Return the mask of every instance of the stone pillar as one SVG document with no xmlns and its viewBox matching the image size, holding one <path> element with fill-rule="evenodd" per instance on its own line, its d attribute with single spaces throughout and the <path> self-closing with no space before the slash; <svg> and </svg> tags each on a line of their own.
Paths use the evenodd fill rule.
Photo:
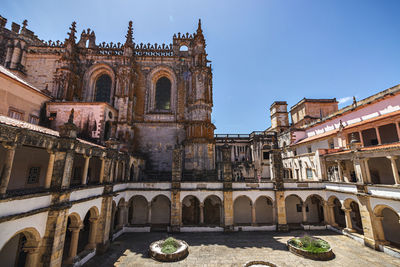
<svg viewBox="0 0 400 267">
<path fill-rule="evenodd" d="M 87 183 L 87 179 L 89 164 L 91 156 L 85 155 L 84 156 L 85 161 L 84 163 L 84 167 L 82 173 L 82 178 L 81 183 L 82 185 L 86 185 Z"/>
<path fill-rule="evenodd" d="M 286 213 L 285 202 L 284 191 L 275 191 L 275 196 L 277 211 L 278 219 L 277 226 L 277 230 L 283 232 L 287 232 L 289 229 L 287 222 Z"/>
<path fill-rule="evenodd" d="M 334 209 L 335 205 L 330 203 L 328 205 L 328 217 L 330 221 L 330 224 L 335 227 L 338 227 L 338 225 L 335 220 Z"/>
<path fill-rule="evenodd" d="M 339 183 L 341 181 L 344 181 L 343 177 L 343 173 L 341 165 L 341 161 L 339 160 L 336 161 L 338 165 L 338 177 L 339 175 L 338 179 Z"/>
<path fill-rule="evenodd" d="M 382 144 L 381 140 L 380 131 L 379 133 L 379 128 L 377 127 L 375 127 L 376 134 L 379 146 L 380 145 Z"/>
<path fill-rule="evenodd" d="M 257 225 L 256 224 L 256 212 L 255 203 L 252 203 L 251 208 L 252 225 L 253 226 Z"/>
<path fill-rule="evenodd" d="M 348 208 L 345 208 L 343 209 L 345 213 L 346 228 L 345 230 L 349 232 L 355 232 L 355 230 L 353 228 L 351 218 L 351 213 L 352 209 Z"/>
<path fill-rule="evenodd" d="M 96 238 L 98 222 L 99 221 L 97 217 L 93 218 L 91 218 L 89 219 L 90 225 L 90 230 L 88 243 L 85 248 L 91 250 L 96 248 Z"/>
<path fill-rule="evenodd" d="M 328 203 L 324 201 L 323 206 L 324 222 L 327 225 L 332 225 L 332 221 L 331 223 L 329 212 L 330 213 L 329 207 Z"/>
<path fill-rule="evenodd" d="M 364 146 L 364 142 L 362 134 L 362 131 L 357 132 L 359 133 L 360 141 L 363 148 Z"/>
<path fill-rule="evenodd" d="M 105 163 L 105 159 L 103 158 L 99 159 L 101 160 L 100 175 L 99 179 L 99 183 L 102 184 L 104 180 L 104 173 Z"/>
<path fill-rule="evenodd" d="M 152 222 L 151 221 L 151 202 L 148 203 L 148 207 L 147 212 L 148 210 L 147 217 L 147 222 L 150 226 Z"/>
<path fill-rule="evenodd" d="M 400 123 L 398 120 L 396 123 L 395 121 L 396 129 L 399 142 L 400 140 L 400 130 L 399 123 Z"/>
<path fill-rule="evenodd" d="M 4 144 L 3 145 L 6 150 L 6 154 L 5 156 L 3 169 L 1 174 L 0 187 L 0 196 L 2 196 L 6 195 L 7 190 L 11 174 L 14 158 L 16 146 L 16 144 L 11 144 L 11 145 L 2 143 Z"/>
<path fill-rule="evenodd" d="M 302 223 L 304 224 L 308 222 L 306 208 L 306 203 L 302 203 Z"/>
<path fill-rule="evenodd" d="M 101 210 L 98 223 L 97 222 L 96 241 L 96 245 L 98 253 L 102 253 L 106 251 L 108 247 L 110 242 L 109 237 L 110 239 L 110 230 L 113 216 L 112 211 L 112 195 L 108 194 L 107 196 L 103 197 L 102 201 Z M 108 193 L 112 192 L 112 185 L 106 185 L 103 192 Z"/>
<path fill-rule="evenodd" d="M 384 218 L 385 217 L 381 216 L 374 215 L 374 225 L 375 225 L 374 229 L 373 229 L 376 235 L 376 240 L 374 241 L 378 244 L 376 245 L 387 245 L 391 243 L 387 241 L 383 230 L 382 222 Z"/>
<path fill-rule="evenodd" d="M 55 155 L 53 151 L 48 151 L 49 155 L 49 159 L 48 164 L 46 175 L 45 182 L 45 187 L 46 189 L 50 188 L 54 165 Z"/>
<path fill-rule="evenodd" d="M 119 165 L 119 161 L 117 160 L 115 161 L 114 162 L 114 167 L 115 165 L 114 171 L 114 175 L 113 182 L 117 182 L 119 178 L 118 173 Z"/>
<path fill-rule="evenodd" d="M 223 192 L 224 199 L 223 200 L 223 204 L 224 214 L 223 218 L 224 222 L 224 227 L 225 231 L 233 231 L 234 222 L 233 217 L 233 192 L 229 190 Z"/>
<path fill-rule="evenodd" d="M 398 168 L 396 162 L 397 157 L 393 156 L 387 156 L 387 158 L 391 161 L 391 165 L 394 179 L 396 185 L 400 185 L 400 180 Z"/>
<path fill-rule="evenodd" d="M 233 208 L 233 202 L 232 179 L 232 171 L 231 154 L 230 156 L 231 151 L 231 147 L 225 143 L 221 148 L 222 156 L 223 183 L 223 191 L 224 197 L 223 201 L 224 209 L 224 231 L 233 231 L 234 227 Z"/>
<path fill-rule="evenodd" d="M 204 223 L 204 204 L 202 203 L 200 203 L 200 224 L 203 225 Z"/>
<path fill-rule="evenodd" d="M 25 266 L 26 267 L 34 267 L 38 266 L 37 259 L 38 259 L 39 249 L 38 247 L 25 247 L 24 246 L 23 251 L 27 253 L 26 257 Z"/>
<path fill-rule="evenodd" d="M 362 184 L 364 180 L 365 173 L 365 169 L 363 165 L 364 165 L 361 159 L 357 158 L 354 158 L 353 162 L 354 166 L 355 174 L 356 172 L 357 183 L 361 183 Z"/>
<path fill-rule="evenodd" d="M 171 189 L 172 187 L 171 194 L 171 208 L 170 223 L 172 232 L 179 232 L 182 221 L 180 193 L 182 175 L 183 161 L 183 148 L 181 145 L 177 144 L 174 149 L 172 153 L 172 180 Z"/>
<path fill-rule="evenodd" d="M 124 224 L 125 212 L 125 203 L 121 204 L 120 204 L 118 208 L 118 218 L 117 227 L 119 228 L 123 228 Z"/>
<path fill-rule="evenodd" d="M 364 161 L 365 173 L 366 179 L 365 179 L 366 181 L 364 182 L 371 184 L 372 184 L 372 182 L 369 166 L 369 162 L 368 164 L 369 158 L 365 158 Z"/>
<path fill-rule="evenodd" d="M 69 229 L 71 232 L 71 237 L 69 251 L 68 258 L 66 259 L 66 263 L 72 264 L 77 254 L 77 250 L 79 238 L 79 234 L 81 229 L 82 229 L 82 226 L 77 226 L 79 227 L 70 227 Z"/>
</svg>

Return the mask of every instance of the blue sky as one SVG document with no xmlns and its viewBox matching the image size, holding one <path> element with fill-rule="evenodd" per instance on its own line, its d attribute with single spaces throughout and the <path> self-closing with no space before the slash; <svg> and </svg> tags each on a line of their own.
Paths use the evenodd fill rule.
<svg viewBox="0 0 400 267">
<path fill-rule="evenodd" d="M 274 100 L 287 100 L 289 108 L 303 98 L 334 98 L 348 101 L 339 106 L 349 104 L 353 95 L 361 99 L 400 83 L 400 21 L 398 17 L 400 9 L 400 0 L 288 0 L 228 1 L 204 0 L 192 1 L 152 0 L 132 1 L 124 0 L 102 1 L 36 1 L 2 0 L 0 15 L 8 19 L 8 28 L 12 21 L 19 23 L 28 18 L 28 27 L 44 40 L 64 40 L 72 20 L 77 20 L 78 33 L 87 28 L 95 30 L 97 42 L 123 42 L 129 20 L 133 20 L 135 41 L 139 43 L 170 43 L 175 32 L 195 32 L 198 18 L 202 19 L 209 57 L 212 62 L 214 78 L 214 100 L 213 121 L 217 127 L 216 133 L 244 133 L 265 129 L 270 125 L 269 108 Z"/>
</svg>

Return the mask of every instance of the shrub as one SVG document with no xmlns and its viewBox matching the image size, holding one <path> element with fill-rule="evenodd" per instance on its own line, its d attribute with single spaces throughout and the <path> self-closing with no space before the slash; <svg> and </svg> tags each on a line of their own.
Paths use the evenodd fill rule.
<svg viewBox="0 0 400 267">
<path fill-rule="evenodd" d="M 290 245 L 291 244 L 296 247 L 304 250 L 309 252 L 316 253 L 325 252 L 329 250 L 330 246 L 326 241 L 308 236 L 304 236 L 300 238 L 295 238 L 290 241 Z"/>
<path fill-rule="evenodd" d="M 176 252 L 179 247 L 180 246 L 178 242 L 172 237 L 168 237 L 161 245 L 161 251 L 166 254 L 170 254 Z"/>
</svg>

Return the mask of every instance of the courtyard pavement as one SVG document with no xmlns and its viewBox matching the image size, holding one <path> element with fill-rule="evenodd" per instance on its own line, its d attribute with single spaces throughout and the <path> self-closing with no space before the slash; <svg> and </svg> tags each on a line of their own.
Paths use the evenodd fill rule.
<svg viewBox="0 0 400 267">
<path fill-rule="evenodd" d="M 267 261 L 280 266 L 334 266 L 353 267 L 360 266 L 364 267 L 383 266 L 400 266 L 400 260 L 386 254 L 366 247 L 352 239 L 331 231 L 292 231 L 288 233 L 264 232 L 207 233 L 180 233 L 171 235 L 166 233 L 127 233 L 116 239 L 111 245 L 106 254 L 95 256 L 85 266 L 93 267 L 104 266 L 117 266 L 121 267 L 130 266 L 199 266 L 204 267 L 219 266 L 243 266 L 247 261 L 260 260 Z M 333 260 L 324 262 L 309 260 L 295 255 L 289 252 L 286 247 L 286 241 L 292 237 L 304 235 L 308 234 L 322 238 L 330 243 L 336 256 Z M 148 255 L 148 247 L 151 242 L 171 236 L 184 240 L 189 244 L 189 254 L 187 258 L 179 262 L 171 263 L 162 263 L 152 260 Z"/>
</svg>

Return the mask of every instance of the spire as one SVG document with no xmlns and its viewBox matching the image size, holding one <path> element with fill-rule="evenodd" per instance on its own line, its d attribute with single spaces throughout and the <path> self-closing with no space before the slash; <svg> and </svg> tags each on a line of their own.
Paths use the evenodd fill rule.
<svg viewBox="0 0 400 267">
<path fill-rule="evenodd" d="M 75 33 L 77 32 L 76 29 L 76 23 L 77 22 L 73 21 L 70 28 L 69 27 L 70 31 L 68 34 L 69 38 L 67 40 L 70 42 L 75 43 L 75 39 L 76 39 Z"/>
<path fill-rule="evenodd" d="M 197 31 L 195 35 L 195 42 L 196 40 L 199 41 L 205 45 L 205 41 L 203 33 L 201 26 L 201 19 L 199 19 Z"/>
<path fill-rule="evenodd" d="M 129 21 L 128 30 L 126 36 L 126 40 L 125 44 L 127 44 L 132 45 L 133 43 L 133 32 L 132 21 Z"/>
<path fill-rule="evenodd" d="M 202 34 L 201 21 L 200 17 L 199 19 L 197 31 L 197 34 Z"/>
<path fill-rule="evenodd" d="M 28 24 L 28 21 L 25 19 L 22 23 L 23 26 L 22 29 L 26 29 Z"/>
</svg>

